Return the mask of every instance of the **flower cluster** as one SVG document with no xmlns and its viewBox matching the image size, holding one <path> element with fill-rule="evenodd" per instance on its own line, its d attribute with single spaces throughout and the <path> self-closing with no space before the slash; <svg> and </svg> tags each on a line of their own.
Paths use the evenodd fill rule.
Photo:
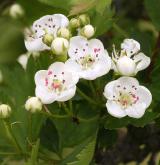
<svg viewBox="0 0 160 165">
<path fill-rule="evenodd" d="M 102 42 L 99 39 L 93 38 L 95 32 L 95 28 L 90 24 L 90 20 L 88 16 L 84 14 L 70 20 L 65 16 L 61 14 L 50 15 L 44 16 L 33 23 L 33 26 L 25 32 L 25 46 L 29 52 L 38 52 L 47 50 L 52 54 L 56 56 L 65 56 L 66 61 L 57 61 L 49 66 L 48 70 L 40 70 L 35 75 L 35 82 L 36 86 L 35 93 L 36 97 L 30 98 L 26 103 L 26 109 L 34 112 L 42 109 L 41 103 L 46 104 L 50 104 L 56 101 L 63 102 L 72 98 L 76 92 L 76 84 L 78 83 L 79 79 L 94 80 L 108 73 L 112 69 L 114 70 L 115 74 L 123 76 L 118 79 L 110 82 L 105 86 L 104 95 L 107 100 L 106 106 L 108 111 L 111 115 L 119 118 L 127 116 L 135 118 L 141 118 L 152 101 L 152 96 L 149 90 L 143 86 L 140 86 L 137 79 L 129 76 L 135 76 L 140 71 L 148 67 L 150 63 L 150 58 L 140 51 L 140 44 L 136 41 L 132 39 L 125 39 L 121 45 L 121 49 L 119 52 L 113 47 L 112 57 L 110 57 Z M 24 60 L 20 59 L 19 60 L 22 64 Z M 37 106 L 33 104 L 38 104 Z"/>
</svg>

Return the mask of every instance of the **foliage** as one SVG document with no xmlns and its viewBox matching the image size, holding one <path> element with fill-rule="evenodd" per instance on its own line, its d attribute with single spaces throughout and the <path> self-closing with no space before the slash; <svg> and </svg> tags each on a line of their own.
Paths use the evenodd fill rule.
<svg viewBox="0 0 160 165">
<path fill-rule="evenodd" d="M 160 0 L 145 0 L 142 2 L 142 9 L 144 13 L 137 14 L 137 19 L 129 13 L 135 9 L 133 4 L 129 10 L 129 4 L 120 9 L 125 4 L 124 0 L 119 7 L 119 1 L 103 0 L 29 0 L 17 0 L 18 3 L 21 4 L 25 12 L 24 16 L 15 20 L 7 15 L 6 13 L 10 4 L 1 10 L 0 27 L 1 34 L 0 41 L 0 69 L 3 75 L 3 81 L 0 85 L 0 102 L 11 105 L 12 111 L 11 118 L 4 120 L 0 119 L 0 161 L 2 162 L 7 158 L 12 160 L 17 159 L 27 160 L 28 165 L 48 164 L 71 165 L 88 165 L 93 162 L 95 151 L 112 146 L 116 141 L 119 128 L 127 127 L 131 125 L 135 127 L 144 127 L 152 123 L 158 123 L 160 116 L 159 106 L 160 86 L 159 76 L 160 68 L 160 38 L 160 11 L 159 13 Z M 54 103 L 45 107 L 50 113 L 43 112 L 34 114 L 27 112 L 24 107 L 25 102 L 29 96 L 34 96 L 35 90 L 34 76 L 37 71 L 41 69 L 47 69 L 49 65 L 56 60 L 46 52 L 41 53 L 40 56 L 35 58 L 31 55 L 28 62 L 26 71 L 16 61 L 18 56 L 26 52 L 24 44 L 23 32 L 25 27 L 31 25 L 34 20 L 44 15 L 52 14 L 55 13 L 61 13 L 66 14 L 70 18 L 86 12 L 90 17 L 93 24 L 96 29 L 95 37 L 101 38 L 106 48 L 111 52 L 112 43 L 119 45 L 122 40 L 127 37 L 137 39 L 141 44 L 142 50 L 154 60 L 148 70 L 140 72 L 137 76 L 141 84 L 144 84 L 152 92 L 153 98 L 152 104 L 143 117 L 139 119 L 134 119 L 127 117 L 120 119 L 112 117 L 106 112 L 105 101 L 102 95 L 105 84 L 114 79 L 115 75 L 111 72 L 107 75 L 91 82 L 91 84 L 87 81 L 81 80 L 78 86 L 88 97 L 94 100 L 95 104 L 90 103 L 79 93 L 70 101 L 66 103 L 67 108 L 69 107 L 71 111 L 68 116 L 66 108 L 63 104 Z M 141 3 L 137 1 L 133 3 Z"/>
</svg>

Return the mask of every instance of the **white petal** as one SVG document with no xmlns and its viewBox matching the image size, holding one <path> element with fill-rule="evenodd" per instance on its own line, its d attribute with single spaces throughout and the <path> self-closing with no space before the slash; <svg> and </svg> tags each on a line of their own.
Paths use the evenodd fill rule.
<svg viewBox="0 0 160 165">
<path fill-rule="evenodd" d="M 146 107 L 147 108 L 148 108 L 152 101 L 152 95 L 150 91 L 145 87 L 144 86 L 140 86 L 138 87 L 136 92 L 139 98 L 139 103 L 145 103 Z"/>
<path fill-rule="evenodd" d="M 149 59 L 151 58 L 142 53 L 140 53 L 136 55 L 135 54 L 134 59 L 135 63 L 137 63 L 136 70 L 135 72 L 137 73 L 138 71 L 146 69 L 149 65 L 151 60 Z"/>
<path fill-rule="evenodd" d="M 125 50 L 126 51 L 128 56 L 130 57 L 132 55 L 136 53 L 140 50 L 140 46 L 139 42 L 135 41 L 137 40 L 131 39 L 125 39 L 121 45 L 121 49 Z"/>
<path fill-rule="evenodd" d="M 88 49 L 86 46 L 87 43 L 88 45 L 88 42 L 86 38 L 81 36 L 75 36 L 77 37 L 72 37 L 70 40 L 70 44 L 68 52 L 69 57 L 76 58 L 76 56 L 82 56 L 84 54 L 83 49 L 83 48 Z"/>
<path fill-rule="evenodd" d="M 93 39 L 89 40 L 89 49 L 91 50 L 91 54 L 103 54 L 104 52 L 104 47 L 101 41 L 97 39 Z"/>
<path fill-rule="evenodd" d="M 48 91 L 47 88 L 39 86 L 37 86 L 35 90 L 35 93 L 36 97 L 40 98 L 40 100 L 41 100 L 43 104 L 49 104 L 53 103 L 56 99 L 56 97 L 55 93 L 51 92 Z"/>
<path fill-rule="evenodd" d="M 34 78 L 35 80 L 35 84 L 37 85 L 44 86 L 45 84 L 45 79 L 47 75 L 47 71 L 45 70 L 41 70 L 37 72 L 36 73 Z"/>
<path fill-rule="evenodd" d="M 60 24 L 59 22 L 59 27 L 67 27 L 69 23 L 69 21 L 67 17 L 65 15 L 61 14 L 54 14 L 53 17 L 55 20 L 59 20 Z"/>
<path fill-rule="evenodd" d="M 56 36 L 57 30 L 61 27 L 69 26 L 68 25 L 69 23 L 68 18 L 61 14 L 56 14 L 52 15 L 48 15 L 44 16 L 37 20 L 33 23 L 33 30 L 36 34 L 39 37 L 45 34 L 45 31 L 47 31 L 47 33 L 52 34 L 55 36 Z"/>
<path fill-rule="evenodd" d="M 60 74 L 65 71 L 65 64 L 62 62 L 56 62 L 50 65 L 48 70 L 52 70 L 53 72 L 53 74 Z"/>
<path fill-rule="evenodd" d="M 49 47 L 43 43 L 41 38 L 37 38 L 39 39 L 25 40 L 25 46 L 28 51 L 33 52 L 47 50 L 51 49 Z"/>
<path fill-rule="evenodd" d="M 120 118 L 127 116 L 126 115 L 125 109 L 124 111 L 121 107 L 121 106 L 113 101 L 108 100 L 106 104 L 107 109 L 109 114 L 115 117 Z"/>
<path fill-rule="evenodd" d="M 55 99 L 58 101 L 63 101 L 61 102 L 66 101 L 67 101 L 71 99 L 73 96 L 74 98 L 74 96 L 76 92 L 76 86 L 73 87 L 61 93 L 62 94 Z"/>
<path fill-rule="evenodd" d="M 135 86 L 135 87 L 139 86 L 139 83 L 137 79 L 136 78 L 123 76 L 124 77 L 120 77 L 117 82 L 118 82 L 117 86 L 118 84 L 124 87 L 126 87 L 130 89 L 131 88 L 133 87 L 131 86 Z"/>
<path fill-rule="evenodd" d="M 117 80 L 113 80 L 115 81 L 112 81 L 107 84 L 106 85 L 104 89 L 104 93 L 103 93 L 107 100 L 108 99 L 113 99 L 113 97 L 115 94 L 115 89 Z"/>
<path fill-rule="evenodd" d="M 141 118 L 144 114 L 146 109 L 146 105 L 143 103 L 138 103 L 140 104 L 136 104 L 132 106 L 131 106 L 125 110 L 127 115 L 130 117 L 137 118 Z"/>
</svg>

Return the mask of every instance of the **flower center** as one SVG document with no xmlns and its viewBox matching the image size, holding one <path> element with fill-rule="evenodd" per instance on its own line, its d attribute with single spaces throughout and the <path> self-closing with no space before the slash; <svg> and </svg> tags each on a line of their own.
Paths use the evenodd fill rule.
<svg viewBox="0 0 160 165">
<path fill-rule="evenodd" d="M 80 59 L 76 61 L 82 66 L 83 71 L 84 70 L 87 70 L 88 68 L 92 68 L 93 64 L 94 64 L 95 60 L 91 55 L 87 55 L 83 57 L 80 57 Z"/>
<path fill-rule="evenodd" d="M 117 100 L 122 107 L 124 109 L 129 108 L 127 107 L 134 105 L 132 104 L 136 104 L 139 99 L 139 97 L 134 94 L 130 92 L 129 93 L 125 92 L 119 92 L 119 96 Z"/>
<path fill-rule="evenodd" d="M 57 75 L 52 75 L 54 74 L 50 71 L 49 70 L 48 75 L 45 79 L 45 85 L 49 91 L 53 92 L 53 90 L 56 94 L 60 95 L 59 94 L 66 89 L 64 82 L 65 84 L 65 80 L 63 78 L 59 79 L 58 80 Z M 65 73 L 63 71 L 61 76 Z"/>
</svg>

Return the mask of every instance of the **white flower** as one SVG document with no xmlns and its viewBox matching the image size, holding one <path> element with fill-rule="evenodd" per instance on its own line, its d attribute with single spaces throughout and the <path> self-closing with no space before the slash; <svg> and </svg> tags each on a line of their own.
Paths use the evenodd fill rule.
<svg viewBox="0 0 160 165">
<path fill-rule="evenodd" d="M 1 104 L 0 107 L 0 118 L 6 118 L 10 116 L 11 111 L 11 107 L 9 105 L 5 104 Z"/>
<path fill-rule="evenodd" d="M 54 102 L 55 101 L 66 101 L 70 99 L 75 95 L 76 89 L 76 85 L 79 79 L 79 77 L 75 74 L 69 71 L 67 66 L 64 63 L 60 62 L 55 62 L 50 66 L 48 70 L 41 70 L 37 72 L 35 76 L 36 90 L 35 89 L 36 96 L 40 98 L 43 104 L 50 104 Z"/>
<path fill-rule="evenodd" d="M 29 54 L 23 54 L 19 56 L 17 60 L 21 65 L 24 69 L 26 69 L 28 61 L 29 56 L 27 55 Z"/>
<path fill-rule="evenodd" d="M 68 18 L 65 16 L 61 14 L 56 14 L 52 15 L 47 15 L 42 17 L 33 23 L 33 25 L 31 29 L 31 32 L 26 32 L 26 36 L 25 45 L 28 51 L 41 51 L 50 49 L 44 42 L 43 44 L 43 39 L 45 36 L 46 35 L 50 35 L 54 37 L 58 36 L 57 35 L 57 32 L 59 28 L 63 27 L 67 27 L 69 23 Z"/>
<path fill-rule="evenodd" d="M 42 110 L 42 103 L 39 98 L 35 97 L 31 97 L 26 101 L 25 106 L 25 108 L 26 110 L 32 112 L 30 113 L 34 113 Z"/>
<path fill-rule="evenodd" d="M 69 46 L 69 43 L 67 39 L 59 37 L 58 37 L 54 39 L 51 45 L 51 49 L 53 52 L 54 53 L 57 55 L 61 55 L 66 54 Z"/>
<path fill-rule="evenodd" d="M 133 76 L 137 74 L 137 72 L 143 70 L 149 66 L 150 62 L 150 58 L 145 55 L 144 53 L 140 52 L 136 54 L 137 53 L 135 53 L 131 55 L 130 52 L 128 55 L 127 51 L 121 50 L 120 52 L 116 52 L 114 47 L 114 49 L 112 53 L 112 69 L 117 73 L 121 75 L 128 76 Z M 134 50 L 133 52 L 135 52 Z"/>
<path fill-rule="evenodd" d="M 89 38 L 93 36 L 95 32 L 94 27 L 92 25 L 88 24 L 89 25 L 85 25 L 82 29 L 80 33 L 81 35 L 87 38 Z"/>
<path fill-rule="evenodd" d="M 70 46 L 68 51 L 68 55 L 71 58 L 66 61 L 66 65 L 69 67 L 72 72 L 76 72 L 78 74 L 80 78 L 83 78 L 89 80 L 93 80 L 104 75 L 108 73 L 111 67 L 111 60 L 106 50 L 104 50 L 104 47 L 100 40 L 96 39 L 92 39 L 88 41 L 87 39 L 81 36 L 75 36 L 77 37 L 72 37 L 70 40 Z"/>
<path fill-rule="evenodd" d="M 121 45 L 121 49 L 125 51 L 126 51 L 127 55 L 131 56 L 132 55 L 139 52 L 140 50 L 140 46 L 139 42 L 135 41 L 137 40 L 131 39 L 125 39 Z"/>
<path fill-rule="evenodd" d="M 134 78 L 130 77 L 122 77 L 118 79 L 108 83 L 105 87 L 104 92 L 104 96 L 108 99 L 106 105 L 107 109 L 109 113 L 110 114 L 115 117 L 120 118 L 127 116 L 135 118 L 140 118 L 144 115 L 145 111 L 149 106 L 150 105 L 152 100 L 152 96 L 150 92 L 146 87 L 142 86 L 140 86 L 138 81 Z"/>
<path fill-rule="evenodd" d="M 9 13 L 12 18 L 17 18 L 24 15 L 24 11 L 21 5 L 17 3 L 16 3 L 12 5 L 11 6 L 9 10 Z"/>
</svg>

